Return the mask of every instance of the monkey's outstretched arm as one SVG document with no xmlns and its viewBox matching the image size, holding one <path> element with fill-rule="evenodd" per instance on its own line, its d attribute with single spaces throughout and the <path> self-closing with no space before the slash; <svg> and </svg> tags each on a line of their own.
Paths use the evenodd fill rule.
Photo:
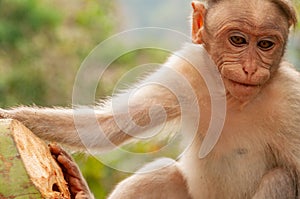
<svg viewBox="0 0 300 199">
<path fill-rule="evenodd" d="M 27 107 L 19 107 L 8 110 L 0 109 L 0 118 L 12 118 L 20 121 L 38 136 L 46 140 L 59 142 L 68 145 L 72 147 L 81 148 L 87 147 L 93 149 L 108 149 L 113 148 L 113 145 L 118 145 L 132 137 L 139 136 L 140 134 L 179 118 L 180 112 L 178 102 L 173 94 L 160 86 L 151 85 L 141 88 L 129 100 L 125 98 L 129 93 L 121 94 L 107 101 L 105 105 L 98 105 L 94 107 L 80 107 L 72 109 L 64 108 L 49 108 Z"/>
<path fill-rule="evenodd" d="M 172 124 L 172 131 L 174 128 L 174 124 L 181 126 L 180 120 L 183 114 L 188 115 L 192 118 L 199 118 L 198 106 L 201 100 L 199 96 L 207 90 L 198 68 L 206 69 L 215 67 L 204 49 L 200 46 L 189 44 L 166 62 L 163 67 L 135 86 L 135 87 L 113 97 L 107 101 L 94 107 L 82 107 L 71 109 L 59 108 L 18 107 L 13 109 L 7 110 L 0 109 L 0 118 L 12 118 L 20 121 L 30 129 L 37 135 L 45 140 L 54 141 L 78 148 L 88 147 L 91 149 L 110 149 L 133 137 L 143 136 L 145 132 L 149 138 L 149 131 L 155 129 L 154 133 L 161 132 L 162 128 L 168 129 L 168 124 Z"/>
</svg>

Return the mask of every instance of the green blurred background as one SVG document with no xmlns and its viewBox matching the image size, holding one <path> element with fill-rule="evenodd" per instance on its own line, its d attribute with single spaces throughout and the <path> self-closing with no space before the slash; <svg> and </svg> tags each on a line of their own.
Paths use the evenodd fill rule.
<svg viewBox="0 0 300 199">
<path fill-rule="evenodd" d="M 148 26 L 157 26 L 176 30 L 189 35 L 189 25 L 190 1 L 176 0 L 161 1 L 157 0 L 150 1 L 132 0 L 70 0 L 0 0 L 0 107 L 8 107 L 20 105 L 57 106 L 71 106 L 73 86 L 77 71 L 84 59 L 97 44 L 114 34 L 127 29 Z M 92 191 L 98 199 L 105 197 L 119 181 L 129 175 L 107 167 L 94 158 L 84 154 L 76 154 L 75 158 L 87 180 Z M 96 97 L 100 99 L 110 94 L 120 76 L 132 67 L 145 63 L 153 62 L 162 63 L 169 54 L 162 51 L 148 50 L 136 50 L 121 57 L 108 69 L 107 78 L 103 79 L 97 90 Z M 297 27 L 293 34 L 288 51 L 288 57 L 296 66 L 300 59 L 300 35 Z M 155 150 L 163 144 L 159 142 L 148 144 L 136 144 L 133 150 L 142 152 Z M 296 7 L 300 8 L 299 3 Z"/>
</svg>

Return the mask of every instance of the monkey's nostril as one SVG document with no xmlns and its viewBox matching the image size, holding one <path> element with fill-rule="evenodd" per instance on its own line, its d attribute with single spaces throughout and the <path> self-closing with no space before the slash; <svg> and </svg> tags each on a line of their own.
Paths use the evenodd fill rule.
<svg viewBox="0 0 300 199">
<path fill-rule="evenodd" d="M 256 73 L 257 71 L 257 67 L 255 66 L 246 66 L 242 68 L 244 69 L 243 70 L 246 75 L 252 75 Z"/>
</svg>

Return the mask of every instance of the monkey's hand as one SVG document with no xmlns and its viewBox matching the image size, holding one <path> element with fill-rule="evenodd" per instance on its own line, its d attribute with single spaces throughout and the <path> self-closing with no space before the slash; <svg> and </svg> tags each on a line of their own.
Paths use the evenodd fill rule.
<svg viewBox="0 0 300 199">
<path fill-rule="evenodd" d="M 60 166 L 64 174 L 65 180 L 67 181 L 72 199 L 94 199 L 94 198 L 89 189 L 87 184 L 82 175 L 78 167 L 71 156 L 66 152 L 59 146 L 56 144 L 49 144 L 49 147 L 52 154 Z"/>
</svg>

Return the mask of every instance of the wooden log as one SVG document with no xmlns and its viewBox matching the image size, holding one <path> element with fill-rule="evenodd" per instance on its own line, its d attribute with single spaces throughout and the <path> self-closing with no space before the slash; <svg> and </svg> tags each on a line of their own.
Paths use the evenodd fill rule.
<svg viewBox="0 0 300 199">
<path fill-rule="evenodd" d="M 0 199 L 7 198 L 22 199 L 31 198 L 38 199 L 36 198 L 63 199 L 69 199 L 70 195 L 67 184 L 63 176 L 63 174 L 59 166 L 53 158 L 45 142 L 36 137 L 33 133 L 19 122 L 14 120 L 9 120 L 0 120 Z"/>
</svg>

